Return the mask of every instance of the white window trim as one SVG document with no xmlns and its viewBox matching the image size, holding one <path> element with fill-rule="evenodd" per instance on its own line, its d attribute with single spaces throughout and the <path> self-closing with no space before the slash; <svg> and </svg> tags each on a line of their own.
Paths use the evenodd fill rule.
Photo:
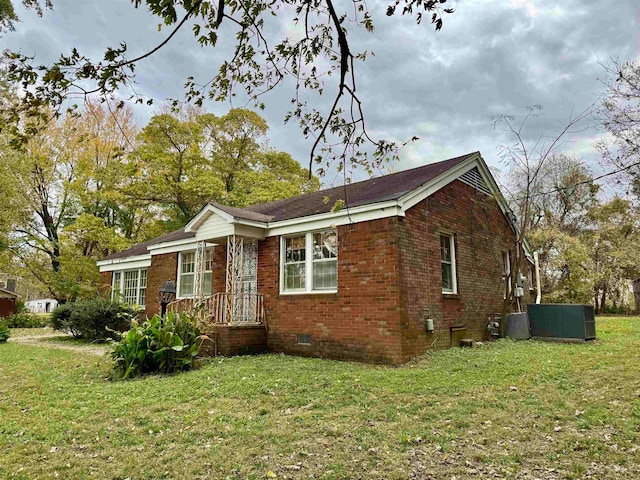
<svg viewBox="0 0 640 480">
<path fill-rule="evenodd" d="M 296 234 L 280 236 L 280 260 L 279 291 L 280 295 L 305 295 L 310 294 L 314 295 L 329 294 L 334 294 L 338 292 L 337 288 L 333 289 L 323 289 L 313 290 L 313 234 L 334 230 L 337 236 L 337 229 L 324 229 L 308 232 L 303 232 Z M 305 289 L 286 290 L 284 287 L 284 270 L 286 250 L 286 239 L 305 235 Z M 335 262 L 339 259 L 339 252 Z"/>
<path fill-rule="evenodd" d="M 442 288 L 442 293 L 446 295 L 454 295 L 458 294 L 457 275 L 456 260 L 455 237 L 453 233 L 448 231 L 440 231 L 438 238 L 438 245 L 440 248 L 440 239 L 442 236 L 446 236 L 449 238 L 450 246 L 449 244 L 451 255 L 451 263 L 452 285 L 452 289 L 448 289 Z M 442 265 L 442 260 L 440 257 L 440 262 Z"/>
<path fill-rule="evenodd" d="M 178 252 L 178 259 L 176 275 L 176 299 L 193 298 L 193 294 L 186 296 L 180 296 L 181 288 L 181 278 L 182 260 L 183 254 L 194 253 L 194 290 L 195 288 L 195 258 L 196 250 L 186 250 L 184 251 Z M 205 260 L 206 258 L 206 251 L 211 250 L 211 255 L 213 255 L 213 248 L 207 247 L 205 251 Z M 203 272 L 204 274 L 208 273 L 212 273 L 212 281 L 213 279 L 213 270 L 204 270 Z"/>
<path fill-rule="evenodd" d="M 131 268 L 124 270 L 117 270 L 112 272 L 111 299 L 116 300 L 116 292 L 115 277 L 117 272 L 120 276 L 120 279 L 118 287 L 118 301 L 124 301 L 124 280 L 126 272 L 137 271 L 136 290 L 136 298 L 139 302 L 140 296 L 141 273 L 143 270 L 147 271 L 147 285 L 148 283 L 148 270 L 145 266 L 145 268 Z M 147 293 L 146 291 L 148 287 L 145 285 L 145 302 L 146 304 Z M 144 307 L 147 305 L 136 303 L 136 305 L 140 307 Z"/>
</svg>

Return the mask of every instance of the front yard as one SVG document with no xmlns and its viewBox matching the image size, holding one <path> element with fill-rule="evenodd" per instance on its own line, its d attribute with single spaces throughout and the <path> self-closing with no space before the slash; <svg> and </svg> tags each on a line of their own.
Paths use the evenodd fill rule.
<svg viewBox="0 0 640 480">
<path fill-rule="evenodd" d="M 201 369 L 185 374 L 123 382 L 106 382 L 107 360 L 91 351 L 55 348 L 69 342 L 13 342 L 0 345 L 0 478 L 98 478 L 102 479 L 217 478 L 414 478 L 418 479 L 487 478 L 547 479 L 578 478 L 603 479 L 640 479 L 640 318 L 598 318 L 598 341 L 582 344 L 559 344 L 506 341 L 475 349 L 457 349 L 432 354 L 401 368 L 384 367 L 275 355 L 214 359 Z"/>
</svg>

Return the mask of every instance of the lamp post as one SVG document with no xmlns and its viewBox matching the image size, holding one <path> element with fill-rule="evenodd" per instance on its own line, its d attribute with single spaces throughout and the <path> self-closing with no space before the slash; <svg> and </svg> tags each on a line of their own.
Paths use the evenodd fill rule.
<svg viewBox="0 0 640 480">
<path fill-rule="evenodd" d="M 164 285 L 159 289 L 158 299 L 161 306 L 161 317 L 164 318 L 166 314 L 166 309 L 168 304 L 174 300 L 176 296 L 176 288 L 172 281 L 166 281 Z"/>
</svg>

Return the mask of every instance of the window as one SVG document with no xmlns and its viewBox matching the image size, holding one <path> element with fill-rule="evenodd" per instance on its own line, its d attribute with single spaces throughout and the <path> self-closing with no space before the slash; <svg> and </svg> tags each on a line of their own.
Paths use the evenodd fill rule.
<svg viewBox="0 0 640 480">
<path fill-rule="evenodd" d="M 440 248 L 442 280 L 442 293 L 454 294 L 457 293 L 455 258 L 455 252 L 454 239 L 453 235 L 447 234 L 440 234 Z"/>
<path fill-rule="evenodd" d="M 313 233 L 313 290 L 333 290 L 337 289 L 337 231 L 329 231 L 327 232 Z"/>
<path fill-rule="evenodd" d="M 137 269 L 135 270 L 118 271 L 113 272 L 112 285 L 112 300 L 120 300 L 129 305 L 136 305 L 144 307 L 146 300 L 147 269 Z"/>
<path fill-rule="evenodd" d="M 114 272 L 113 273 L 113 277 L 112 282 L 113 280 L 112 289 L 112 300 L 116 300 L 120 297 L 121 289 L 121 278 L 122 274 L 120 271 L 116 271 Z"/>
<path fill-rule="evenodd" d="M 195 279 L 195 251 L 180 253 L 180 257 L 178 269 L 178 298 L 191 297 L 194 295 Z M 203 294 L 209 296 L 212 292 L 213 251 L 214 250 L 208 248 L 205 252 L 205 268 L 203 278 Z"/>
<path fill-rule="evenodd" d="M 138 294 L 138 305 L 145 305 L 146 299 L 147 274 L 147 269 L 143 270 L 140 270 L 140 278 Z"/>
<path fill-rule="evenodd" d="M 338 254 L 337 233 L 335 230 L 317 232 L 282 238 L 281 292 L 286 293 L 309 293 L 313 292 L 322 293 L 334 293 L 337 289 L 337 258 Z"/>
<path fill-rule="evenodd" d="M 306 235 L 294 237 L 285 238 L 284 280 L 285 290 L 291 291 L 294 290 L 306 290 Z"/>
<path fill-rule="evenodd" d="M 178 284 L 179 282 L 178 297 L 189 297 L 193 295 L 194 288 L 195 266 L 195 252 L 184 252 L 180 254 L 180 262 Z"/>
</svg>

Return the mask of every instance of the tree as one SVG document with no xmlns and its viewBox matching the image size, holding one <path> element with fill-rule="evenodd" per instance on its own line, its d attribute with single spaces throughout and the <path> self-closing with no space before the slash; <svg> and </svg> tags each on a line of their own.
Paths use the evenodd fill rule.
<svg viewBox="0 0 640 480">
<path fill-rule="evenodd" d="M 597 197 L 599 186 L 594 183 L 591 172 L 580 159 L 560 154 L 551 156 L 540 171 L 538 180 L 533 187 L 530 196 L 530 223 L 528 227 L 528 236 L 532 249 L 539 252 L 539 258 L 541 277 L 541 292 L 547 300 L 578 302 L 591 302 L 592 293 L 589 266 L 589 251 L 580 238 L 586 228 L 592 225 L 587 216 L 591 208 L 599 204 Z M 523 178 L 513 172 L 517 176 L 508 183 L 515 186 L 515 198 L 524 198 L 526 185 L 522 183 Z"/>
<path fill-rule="evenodd" d="M 612 298 L 614 302 L 622 296 L 623 288 L 628 288 L 626 280 L 638 278 L 640 271 L 640 261 L 637 257 L 637 252 L 640 247 L 639 221 L 638 214 L 634 209 L 629 201 L 619 198 L 615 198 L 605 204 L 594 208 L 589 213 L 589 219 L 593 222 L 593 226 L 586 231 L 583 240 L 588 247 L 591 254 L 592 266 L 595 276 L 593 287 L 594 304 L 597 313 L 603 313 L 607 305 L 607 299 Z"/>
<path fill-rule="evenodd" d="M 526 129 L 530 121 L 541 113 L 542 106 L 536 105 L 528 108 L 526 113 L 518 123 L 513 115 L 500 115 L 494 118 L 494 127 L 503 126 L 506 132 L 513 140 L 513 144 L 504 144 L 500 146 L 502 161 L 509 167 L 508 178 L 514 183 L 506 186 L 511 206 L 514 211 L 513 224 L 516 234 L 516 240 L 514 246 L 514 257 L 515 263 L 510 269 L 510 278 L 505 279 L 505 300 L 502 313 L 503 319 L 512 307 L 520 308 L 519 301 L 515 295 L 515 289 L 508 287 L 518 285 L 520 276 L 524 276 L 523 265 L 528 234 L 536 217 L 535 198 L 550 193 L 544 190 L 543 172 L 549 168 L 548 163 L 556 154 L 565 137 L 573 132 L 576 127 L 593 113 L 593 105 L 577 115 L 571 115 L 565 125 L 553 135 L 543 134 L 528 142 Z M 501 325 L 501 334 L 504 333 L 505 321 Z"/>
<path fill-rule="evenodd" d="M 298 123 L 304 135 L 315 139 L 309 157 L 309 176 L 315 163 L 320 173 L 338 159 L 340 168 L 344 168 L 347 162 L 369 169 L 395 153 L 398 147 L 396 143 L 372 139 L 366 128 L 362 101 L 357 90 L 356 61 L 364 61 L 372 52 L 352 52 L 348 33 L 356 27 L 373 33 L 374 24 L 366 2 L 352 0 L 343 9 L 336 9 L 332 0 L 283 0 L 272 2 L 257 0 L 220 0 L 216 2 L 200 0 L 131 0 L 134 8 L 145 7 L 160 20 L 162 26 L 172 29 L 168 36 L 154 48 L 130 59 L 127 44 L 107 48 L 102 61 L 96 61 L 80 53 L 76 48 L 49 67 L 32 65 L 33 59 L 19 53 L 8 53 L 6 57 L 13 80 L 20 82 L 24 90 L 21 109 L 11 115 L 13 122 L 12 134 L 24 142 L 38 123 L 29 125 L 24 129 L 17 128 L 22 113 L 32 117 L 41 114 L 44 106 L 58 114 L 67 100 L 96 93 L 105 96 L 111 95 L 131 82 L 140 61 L 154 54 L 171 41 L 177 31 L 191 24 L 198 45 L 214 48 L 218 43 L 218 34 L 221 28 L 235 28 L 236 34 L 231 56 L 224 61 L 208 81 L 201 83 L 193 77 L 188 77 L 186 83 L 186 98 L 201 106 L 205 98 L 222 101 L 232 98 L 240 89 L 258 108 L 264 108 L 263 94 L 287 84 L 294 84 L 290 109 L 284 120 Z M 426 16 L 438 31 L 443 25 L 443 13 L 453 13 L 453 9 L 443 7 L 447 0 L 392 0 L 386 11 L 386 15 L 414 15 L 418 24 Z M 300 38 L 283 37 L 275 24 L 282 21 L 301 28 Z M 314 100 L 311 94 L 323 95 L 327 90 L 333 93 L 333 100 Z M 371 158 L 364 146 L 368 141 L 376 148 Z M 38 0 L 27 0 L 27 4 L 38 7 Z M 317 108 L 312 105 L 317 101 L 323 106 Z"/>
<path fill-rule="evenodd" d="M 138 137 L 139 144 L 133 155 L 137 169 L 131 185 L 124 190 L 127 195 L 161 210 L 162 230 L 174 229 L 185 225 L 207 202 L 212 200 L 239 207 L 283 198 L 319 189 L 319 182 L 316 177 L 308 178 L 304 169 L 285 152 L 276 152 L 269 147 L 266 137 L 268 126 L 264 119 L 255 113 L 245 109 L 235 109 L 221 117 L 196 111 L 188 112 L 183 116 L 166 113 L 154 116 Z"/>
<path fill-rule="evenodd" d="M 612 65 L 606 67 L 606 71 L 614 78 L 607 85 L 607 91 L 599 112 L 604 129 L 611 135 L 613 141 L 609 142 L 603 141 L 598 146 L 603 158 L 628 180 L 636 194 L 640 194 L 640 63 L 612 61 Z"/>
<path fill-rule="evenodd" d="M 15 30 L 15 22 L 20 21 L 16 14 L 13 4 L 11 0 L 0 0 L 0 33 L 4 30 Z M 38 0 L 22 0 L 22 4 L 26 7 L 36 11 L 38 15 L 42 16 L 42 3 L 43 3 L 46 8 L 52 8 L 51 0 L 46 0 L 42 2 Z"/>
<path fill-rule="evenodd" d="M 125 177 L 121 164 L 115 160 L 120 156 L 123 141 L 115 124 L 127 129 L 125 110 L 121 110 L 114 115 L 105 115 L 104 108 L 93 105 L 93 111 L 80 116 L 70 115 L 50 124 L 18 150 L 6 141 L 0 146 L 0 190 L 7 193 L 0 218 L 0 236 L 3 240 L 1 248 L 18 260 L 23 269 L 45 286 L 53 297 L 61 301 L 73 299 L 81 295 L 95 294 L 93 287 L 99 278 L 94 259 L 129 246 L 130 242 L 123 238 L 113 214 L 119 208 L 114 193 Z"/>
</svg>

